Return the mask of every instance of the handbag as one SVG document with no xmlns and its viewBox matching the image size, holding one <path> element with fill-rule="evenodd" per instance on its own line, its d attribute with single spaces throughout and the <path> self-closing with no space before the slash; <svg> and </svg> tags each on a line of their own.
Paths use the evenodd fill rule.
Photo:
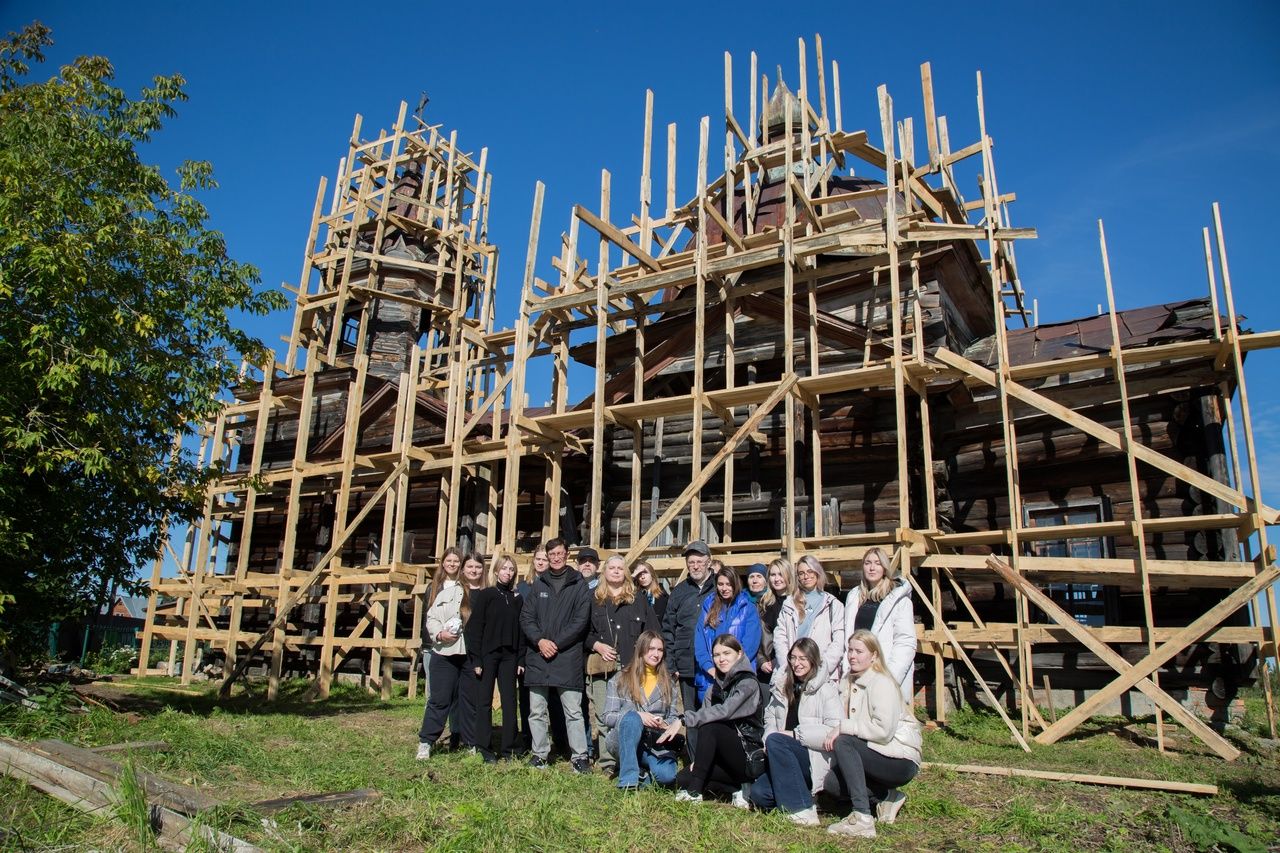
<svg viewBox="0 0 1280 853">
<path fill-rule="evenodd" d="M 586 674 L 589 676 L 598 676 L 611 674 L 617 670 L 617 661 L 606 661 L 603 656 L 596 652 L 591 652 L 588 656 L 586 663 Z"/>
</svg>

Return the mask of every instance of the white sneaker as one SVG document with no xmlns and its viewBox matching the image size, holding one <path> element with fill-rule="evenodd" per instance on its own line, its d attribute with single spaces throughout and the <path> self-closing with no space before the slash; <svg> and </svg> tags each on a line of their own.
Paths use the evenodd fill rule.
<svg viewBox="0 0 1280 853">
<path fill-rule="evenodd" d="M 876 820 L 881 823 L 890 824 L 895 823 L 897 815 L 905 802 L 905 794 L 896 789 L 890 789 L 885 799 L 878 803 L 876 807 Z"/>
<path fill-rule="evenodd" d="M 431 743 L 423 742 L 418 745 L 416 756 L 416 760 L 421 761 L 429 760 L 431 756 L 432 747 Z"/>
<path fill-rule="evenodd" d="M 693 793 L 683 789 L 677 791 L 674 799 L 679 802 L 701 803 L 704 799 L 700 793 Z"/>
<path fill-rule="evenodd" d="M 820 820 L 817 812 L 816 807 L 812 806 L 801 811 L 790 813 L 786 816 L 795 824 L 807 826 L 815 826 L 820 825 Z"/>
<path fill-rule="evenodd" d="M 742 789 L 739 789 L 732 794 L 731 803 L 736 808 L 746 810 L 750 809 L 750 802 Z"/>
<path fill-rule="evenodd" d="M 852 837 L 875 838 L 876 834 L 874 822 L 870 815 L 854 812 L 843 820 L 829 826 L 827 831 L 831 834 L 844 835 Z"/>
</svg>

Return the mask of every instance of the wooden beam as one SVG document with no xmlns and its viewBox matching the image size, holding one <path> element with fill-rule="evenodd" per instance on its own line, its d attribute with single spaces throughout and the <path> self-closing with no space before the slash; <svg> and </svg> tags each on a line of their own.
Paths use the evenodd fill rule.
<svg viewBox="0 0 1280 853">
<path fill-rule="evenodd" d="M 575 215 L 592 227 L 603 237 L 634 257 L 643 265 L 652 271 L 657 272 L 662 270 L 661 264 L 650 254 L 630 240 L 621 230 L 602 219 L 581 205 L 575 205 L 574 210 Z"/>
<path fill-rule="evenodd" d="M 1086 784 L 1164 791 L 1212 796 L 1217 796 L 1218 786 L 1205 784 L 1111 776 L 977 765 L 967 765 L 932 762 L 921 762 L 921 769 L 939 770 L 949 772 L 1030 778 L 1054 781 L 1064 781 Z"/>
</svg>

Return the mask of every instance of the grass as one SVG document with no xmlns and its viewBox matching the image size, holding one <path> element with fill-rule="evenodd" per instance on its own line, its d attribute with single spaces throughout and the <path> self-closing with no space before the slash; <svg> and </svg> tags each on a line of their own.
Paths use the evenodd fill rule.
<svg viewBox="0 0 1280 853">
<path fill-rule="evenodd" d="M 277 703 L 268 706 L 259 694 L 217 703 L 212 689 L 178 690 L 166 679 L 134 679 L 112 685 L 111 698 L 126 714 L 95 707 L 87 714 L 71 715 L 51 700 L 38 711 L 0 710 L 0 734 L 25 739 L 58 737 L 87 747 L 128 740 L 166 739 L 172 751 L 133 755 L 127 760 L 164 777 L 208 788 L 226 803 L 200 817 L 205 825 L 240 836 L 270 850 L 699 850 L 845 850 L 850 845 L 820 830 L 798 828 L 778 815 L 744 814 L 722 804 L 683 805 L 661 790 L 622 795 L 604 776 L 575 777 L 562 763 L 540 772 L 517 762 L 486 766 L 474 755 L 441 753 L 425 764 L 413 760 L 422 700 L 381 701 L 341 684 L 325 702 L 303 702 L 303 683 L 288 684 Z M 870 849 L 1062 850 L 1261 850 L 1280 836 L 1280 765 L 1270 749 L 1249 754 L 1228 765 L 1178 731 L 1170 733 L 1174 751 L 1164 754 L 1133 741 L 1154 731 L 1152 724 L 1105 718 L 1089 722 L 1074 738 L 1025 754 L 1012 743 L 998 716 L 966 709 L 953 715 L 946 727 L 926 733 L 925 756 L 935 762 L 988 764 L 1217 783 L 1222 792 L 1210 798 L 926 770 L 907 788 L 908 802 L 896 825 L 883 827 Z M 82 815 L 12 779 L 0 778 L 0 848 L 152 850 L 154 842 L 134 803 L 121 807 L 123 819 Z M 371 787 L 384 794 L 378 803 L 341 809 L 294 806 L 265 820 L 248 805 L 264 798 Z"/>
</svg>

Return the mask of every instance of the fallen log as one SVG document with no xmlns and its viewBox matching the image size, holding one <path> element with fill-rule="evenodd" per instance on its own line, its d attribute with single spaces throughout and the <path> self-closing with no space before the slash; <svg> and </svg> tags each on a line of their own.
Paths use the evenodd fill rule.
<svg viewBox="0 0 1280 853">
<path fill-rule="evenodd" d="M 108 754 L 138 752 L 169 752 L 170 746 L 166 741 L 160 740 L 152 741 L 132 741 L 105 745 L 89 749 L 96 754 Z"/>
<path fill-rule="evenodd" d="M 41 754 L 65 766 L 73 768 L 110 785 L 115 785 L 125 770 L 123 765 L 95 752 L 58 740 L 50 739 L 28 744 L 26 748 Z M 134 774 L 145 792 L 148 800 L 182 814 L 193 815 L 221 804 L 219 800 L 191 786 L 163 779 L 139 768 L 134 768 Z"/>
<path fill-rule="evenodd" d="M 951 764 L 931 762 L 922 762 L 920 767 L 962 773 L 1033 778 L 1054 781 L 1064 781 L 1086 784 L 1154 790 L 1215 796 L 1218 792 L 1217 786 L 1213 785 L 1172 781 L 1060 772 L 996 766 Z"/>
<path fill-rule="evenodd" d="M 248 806 L 258 812 L 269 813 L 277 812 L 296 804 L 302 804 L 318 806 L 338 806 L 374 802 L 381 798 L 381 793 L 373 789 L 358 789 L 350 791 L 305 795 L 259 801 Z"/>
</svg>

